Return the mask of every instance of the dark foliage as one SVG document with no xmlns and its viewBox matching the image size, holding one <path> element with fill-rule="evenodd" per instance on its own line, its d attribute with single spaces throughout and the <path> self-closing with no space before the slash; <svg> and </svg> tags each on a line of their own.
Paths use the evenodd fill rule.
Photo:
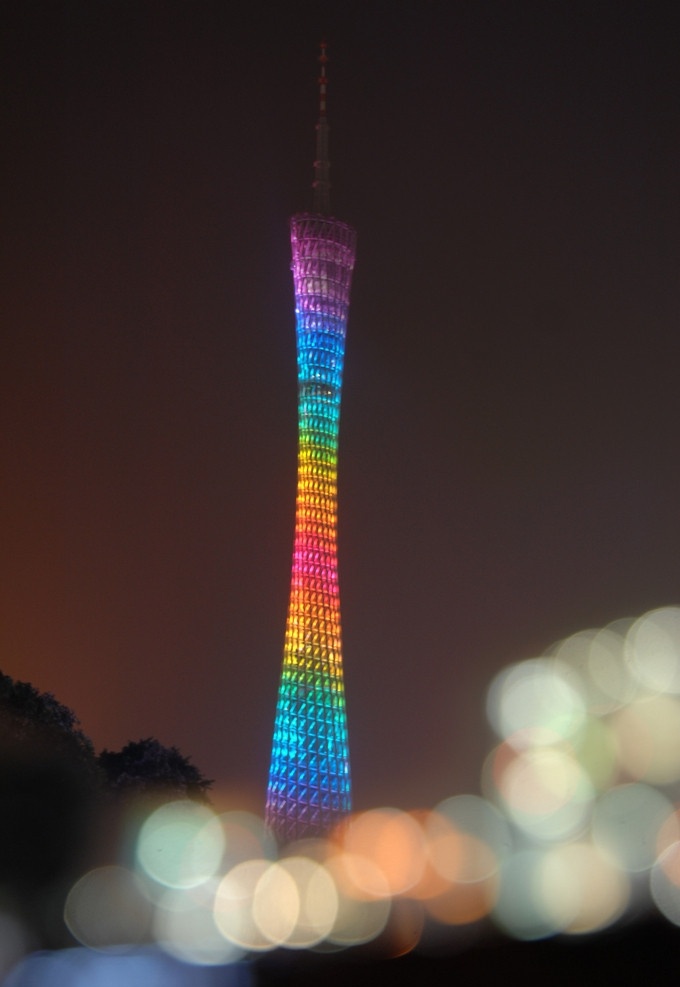
<svg viewBox="0 0 680 987">
<path fill-rule="evenodd" d="M 26 929 L 34 934 L 36 944 L 60 945 L 66 935 L 61 916 L 64 894 L 80 870 L 89 850 L 101 777 L 92 743 L 82 732 L 76 715 L 49 693 L 42 693 L 33 686 L 0 673 L 0 870 L 4 908 L 18 917 Z"/>
<path fill-rule="evenodd" d="M 206 804 L 211 783 L 174 747 L 165 747 L 152 738 L 128 744 L 119 752 L 103 751 L 97 758 L 91 740 L 82 731 L 76 714 L 49 693 L 42 693 L 29 683 L 16 681 L 0 671 L 0 885 L 1 910 L 16 917 L 29 936 L 33 947 L 68 945 L 72 940 L 63 922 L 63 904 L 71 885 L 100 851 L 99 843 L 110 821 L 116 827 L 117 812 L 109 811 L 118 804 L 126 812 L 128 800 L 190 798 Z"/>
<path fill-rule="evenodd" d="M 95 787 L 98 779 L 98 771 L 93 743 L 80 729 L 80 722 L 73 711 L 61 703 L 50 692 L 41 692 L 28 682 L 16 681 L 0 672 L 0 755 L 8 758 L 45 757 L 49 760 L 56 757 L 70 761 L 74 769 L 78 771 Z"/>
<path fill-rule="evenodd" d="M 110 792 L 128 797 L 149 796 L 157 798 L 188 798 L 205 803 L 209 801 L 208 792 L 213 782 L 205 778 L 193 764 L 174 747 L 166 747 L 152 737 L 135 742 L 130 742 L 119 752 L 103 751 L 99 756 L 99 762 Z"/>
</svg>

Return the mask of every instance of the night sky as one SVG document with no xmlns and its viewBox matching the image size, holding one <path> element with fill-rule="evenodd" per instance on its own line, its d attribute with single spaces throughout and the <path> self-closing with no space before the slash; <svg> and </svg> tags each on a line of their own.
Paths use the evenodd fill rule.
<svg viewBox="0 0 680 987">
<path fill-rule="evenodd" d="M 114 0 L 3 3 L 1 466 L 0 669 L 55 695 L 76 711 L 98 750 L 152 735 L 178 748 L 238 801 L 263 808 L 290 577 L 296 474 L 296 363 L 288 217 L 311 207 L 318 41 L 328 38 L 333 212 L 358 228 L 359 239 L 348 334 L 340 450 L 340 566 L 346 686 L 356 805 L 431 806 L 448 795 L 478 790 L 481 762 L 492 741 L 483 715 L 486 688 L 496 671 L 575 631 L 680 600 L 680 384 L 679 7 L 659 2 L 520 2 L 485 0 L 335 3 Z"/>
</svg>

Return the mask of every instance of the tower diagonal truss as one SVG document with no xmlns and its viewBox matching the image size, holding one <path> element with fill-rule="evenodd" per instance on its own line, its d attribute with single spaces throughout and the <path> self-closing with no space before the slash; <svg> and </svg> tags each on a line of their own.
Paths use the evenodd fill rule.
<svg viewBox="0 0 680 987">
<path fill-rule="evenodd" d="M 290 594 L 267 793 L 266 820 L 281 842 L 328 833 L 351 809 L 351 782 L 343 671 L 337 555 L 337 490 L 339 427 L 345 340 L 356 239 L 355 229 L 331 215 L 326 104 L 326 44 L 321 43 L 320 102 L 314 184 L 314 212 L 297 214 L 291 218 L 292 265 L 295 295 L 298 381 L 298 468 L 295 533 Z"/>
</svg>

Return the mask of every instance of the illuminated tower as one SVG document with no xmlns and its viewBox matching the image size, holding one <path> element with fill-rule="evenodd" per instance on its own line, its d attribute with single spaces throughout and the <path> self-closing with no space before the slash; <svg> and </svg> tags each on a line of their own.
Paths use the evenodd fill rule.
<svg viewBox="0 0 680 987">
<path fill-rule="evenodd" d="M 351 782 L 342 662 L 339 590 L 337 567 L 337 469 L 342 376 L 351 279 L 355 255 L 356 234 L 353 228 L 331 216 L 326 101 L 326 44 L 321 44 L 320 99 L 314 182 L 314 212 L 294 215 L 291 220 L 292 267 L 295 293 L 298 382 L 298 470 L 295 531 L 291 586 L 267 794 L 266 820 L 281 842 L 327 833 L 351 809 Z"/>
</svg>

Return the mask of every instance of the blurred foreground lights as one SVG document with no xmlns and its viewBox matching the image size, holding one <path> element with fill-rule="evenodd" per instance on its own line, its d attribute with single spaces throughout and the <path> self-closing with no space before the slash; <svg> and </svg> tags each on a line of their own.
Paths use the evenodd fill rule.
<svg viewBox="0 0 680 987">
<path fill-rule="evenodd" d="M 296 889 L 297 905 L 295 921 L 291 930 L 282 944 L 288 948 L 309 948 L 318 944 L 327 938 L 335 925 L 339 909 L 339 896 L 334 882 L 330 874 L 323 865 L 307 857 L 295 856 L 282 859 L 280 866 L 293 880 Z"/>
<path fill-rule="evenodd" d="M 212 881 L 190 891 L 169 889 L 157 899 L 153 923 L 153 935 L 158 945 L 168 954 L 186 963 L 203 966 L 212 966 L 232 963 L 241 959 L 246 951 L 227 941 L 218 928 L 214 918 L 213 908 L 215 891 Z"/>
<path fill-rule="evenodd" d="M 102 954 L 130 956 L 136 944 L 154 942 L 157 953 L 206 977 L 227 965 L 235 971 L 244 955 L 282 948 L 335 950 L 377 940 L 386 956 L 407 953 L 419 943 L 425 921 L 458 927 L 489 919 L 509 936 L 528 941 L 556 935 L 588 935 L 609 927 L 626 912 L 646 881 L 657 909 L 680 927 L 680 811 L 659 788 L 680 785 L 680 608 L 668 607 L 573 635 L 555 644 L 543 657 L 514 664 L 496 676 L 488 691 L 487 717 L 501 740 L 483 763 L 482 796 L 460 795 L 442 801 L 432 811 L 379 808 L 349 816 L 329 839 L 300 841 L 279 850 L 261 818 L 244 811 L 218 815 L 191 800 L 166 803 L 150 814 L 141 827 L 135 849 L 135 873 L 118 866 L 91 870 L 73 886 L 65 906 L 65 922 L 79 943 Z M 0 917 L 0 935 L 22 950 L 21 931 Z"/>
<path fill-rule="evenodd" d="M 219 931 L 228 941 L 249 951 L 266 951 L 274 948 L 278 944 L 260 926 L 259 921 L 268 922 L 266 908 L 262 900 L 263 893 L 271 892 L 273 883 L 271 878 L 264 883 L 264 890 L 260 882 L 271 866 L 271 861 L 264 859 L 253 859 L 241 862 L 234 867 L 223 877 L 218 886 L 214 902 L 214 918 Z M 283 892 L 290 891 L 290 883 L 283 880 Z M 256 919 L 256 896 L 260 899 L 259 913 Z"/>
<path fill-rule="evenodd" d="M 225 843 L 224 831 L 220 822 L 208 808 L 188 800 L 181 800 L 161 805 L 147 818 L 141 828 L 137 843 L 137 862 L 142 871 L 159 884 L 172 888 L 192 888 L 208 880 L 216 874 L 221 864 Z"/>
<path fill-rule="evenodd" d="M 431 917 L 445 925 L 462 925 L 474 922 L 488 915 L 497 898 L 499 883 L 499 873 L 498 858 L 489 845 L 477 836 L 456 830 L 446 818 L 432 812 L 427 827 L 432 864 L 435 871 L 445 879 L 443 887 L 424 901 L 424 906 Z"/>
<path fill-rule="evenodd" d="M 611 717 L 606 721 L 590 714 L 586 719 L 578 733 L 572 740 L 572 749 L 574 754 L 596 791 L 604 791 L 613 785 L 617 779 L 619 771 L 619 745 L 611 724 Z"/>
<path fill-rule="evenodd" d="M 428 846 L 433 869 L 450 883 L 470 884 L 482 881 L 496 873 L 498 869 L 498 861 L 496 855 L 490 846 L 476 835 L 457 830 L 446 818 L 433 812 L 428 819 L 427 828 L 429 840 Z"/>
<path fill-rule="evenodd" d="M 500 860 L 511 851 L 511 839 L 510 828 L 506 820 L 490 802 L 476 795 L 459 795 L 447 799 L 437 805 L 426 826 L 428 836 L 432 830 L 432 821 L 442 817 L 460 834 L 469 834 L 481 841 L 491 850 L 494 872 L 498 870 Z M 476 869 L 472 880 L 476 880 L 490 875 L 485 871 Z M 465 873 L 469 873 L 469 861 Z M 459 875 L 456 879 L 466 880 Z"/>
<path fill-rule="evenodd" d="M 424 834 L 417 821 L 411 815 L 396 809 L 384 808 L 364 812 L 353 817 L 344 833 L 343 844 L 348 853 L 366 858 L 373 862 L 385 879 L 388 896 L 399 895 L 414 887 L 423 874 L 426 862 L 426 846 Z M 370 882 L 363 890 L 376 897 L 380 891 Z M 360 874 L 357 879 L 360 886 L 361 880 Z"/>
<path fill-rule="evenodd" d="M 541 884 L 541 896 L 547 912 L 552 916 L 563 933 L 580 935 L 600 931 L 614 923 L 624 912 L 630 901 L 630 881 L 611 857 L 590 843 L 583 842 L 563 845 L 550 850 L 543 860 L 539 877 Z"/>
<path fill-rule="evenodd" d="M 493 911 L 493 919 L 500 928 L 514 938 L 529 941 L 550 937 L 563 930 L 565 923 L 564 918 L 550 911 L 549 902 L 544 893 L 545 885 L 542 872 L 548 851 L 526 848 L 506 860 L 504 864 L 498 898 Z"/>
<path fill-rule="evenodd" d="M 569 668 L 577 677 L 580 692 L 588 709 L 592 714 L 601 716 L 632 700 L 638 692 L 638 686 L 632 674 L 626 655 L 625 634 L 632 621 L 624 620 L 600 629 L 591 629 L 578 632 L 552 646 L 550 652 L 554 660 Z"/>
<path fill-rule="evenodd" d="M 506 764 L 499 779 L 498 788 L 504 808 L 514 823 L 524 832 L 541 841 L 559 841 L 578 835 L 586 826 L 594 796 L 594 792 L 588 776 L 570 752 L 549 747 L 523 751 Z"/>
<path fill-rule="evenodd" d="M 634 700 L 639 693 L 639 684 L 632 671 L 627 652 L 626 636 L 632 620 L 623 618 L 594 633 L 586 661 L 591 697 L 590 707 L 593 712 L 602 715 Z"/>
<path fill-rule="evenodd" d="M 650 890 L 652 898 L 657 908 L 665 918 L 676 926 L 680 926 L 680 843 L 676 842 L 666 849 L 659 857 L 650 874 Z"/>
<path fill-rule="evenodd" d="M 650 692 L 680 694 L 680 607 L 665 607 L 648 612 L 634 622 L 630 628 L 626 637 L 627 652 L 634 674 Z"/>
<path fill-rule="evenodd" d="M 339 851 L 327 858 L 325 866 L 333 881 L 338 894 L 336 919 L 326 941 L 338 946 L 348 947 L 370 942 L 380 936 L 387 924 L 390 915 L 392 903 L 386 878 L 380 869 L 368 858 L 346 852 Z"/>
<path fill-rule="evenodd" d="M 337 922 L 339 911 L 339 895 L 332 876 L 323 864 L 304 856 L 291 856 L 276 862 L 261 860 L 245 861 L 234 868 L 220 881 L 214 901 L 214 917 L 221 934 L 229 941 L 249 950 L 264 951 L 278 947 L 293 949 L 310 948 L 329 938 Z"/>
<path fill-rule="evenodd" d="M 450 885 L 441 893 L 426 900 L 423 904 L 429 916 L 441 924 L 451 926 L 462 926 L 476 922 L 488 916 L 492 911 L 498 899 L 500 884 L 500 875 L 494 874 L 484 879 L 473 883 L 455 883 Z"/>
<path fill-rule="evenodd" d="M 631 783 L 618 786 L 603 794 L 594 806 L 591 827 L 593 842 L 604 852 L 615 858 L 621 868 L 631 873 L 648 871 L 656 861 L 659 836 L 664 826 L 674 814 L 674 807 L 666 796 L 651 786 L 640 783 Z"/>
<path fill-rule="evenodd" d="M 277 863 L 271 863 L 259 878 L 254 889 L 252 911 L 254 921 L 260 933 L 273 946 L 283 945 L 293 933 L 298 918 L 300 907 L 299 893 L 294 879 L 288 870 Z"/>
<path fill-rule="evenodd" d="M 666 785 L 678 781 L 680 777 L 680 701 L 675 698 L 661 695 L 639 700 L 620 710 L 612 718 L 612 726 L 617 744 L 619 762 L 631 777 L 654 784 Z"/>
<path fill-rule="evenodd" d="M 112 865 L 91 870 L 78 880 L 69 892 L 64 909 L 64 921 L 75 939 L 83 945 L 98 950 L 108 950 L 143 943 L 149 940 L 152 917 L 152 906 L 145 895 L 142 883 L 136 875 L 121 866 Z"/>
<path fill-rule="evenodd" d="M 585 716 L 585 703 L 574 683 L 573 671 L 558 661 L 533 658 L 513 665 L 501 672 L 492 682 L 487 694 L 487 712 L 490 723 L 499 737 L 521 747 L 550 744 L 570 737 L 578 730 Z"/>
<path fill-rule="evenodd" d="M 529 849 L 520 852 L 506 862 L 498 901 L 492 917 L 504 931 L 518 939 L 535 940 L 559 934 L 584 934 L 599 931 L 613 924 L 624 912 L 630 901 L 630 881 L 611 857 L 588 842 L 566 844 L 545 850 Z"/>
<path fill-rule="evenodd" d="M 222 863 L 224 873 L 238 864 L 250 859 L 275 859 L 277 850 L 275 838 L 262 819 L 253 813 L 246 811 L 231 810 L 222 814 L 219 819 L 224 834 L 225 848 Z"/>
<path fill-rule="evenodd" d="M 674 811 L 665 819 L 658 831 L 656 848 L 658 856 L 662 857 L 666 852 L 669 849 L 680 842 L 680 810 L 676 807 Z M 680 885 L 680 871 L 673 868 L 671 876 Z M 679 865 L 680 863 L 680 858 L 676 858 Z"/>
<path fill-rule="evenodd" d="M 178 961 L 154 947 L 140 947 L 129 952 L 114 954 L 96 952 L 82 947 L 76 948 L 35 952 L 26 957 L 2 982 L 5 987 L 218 987 L 249 987 L 253 982 L 252 972 L 247 964 L 235 964 L 226 969 L 197 968 Z"/>
</svg>

